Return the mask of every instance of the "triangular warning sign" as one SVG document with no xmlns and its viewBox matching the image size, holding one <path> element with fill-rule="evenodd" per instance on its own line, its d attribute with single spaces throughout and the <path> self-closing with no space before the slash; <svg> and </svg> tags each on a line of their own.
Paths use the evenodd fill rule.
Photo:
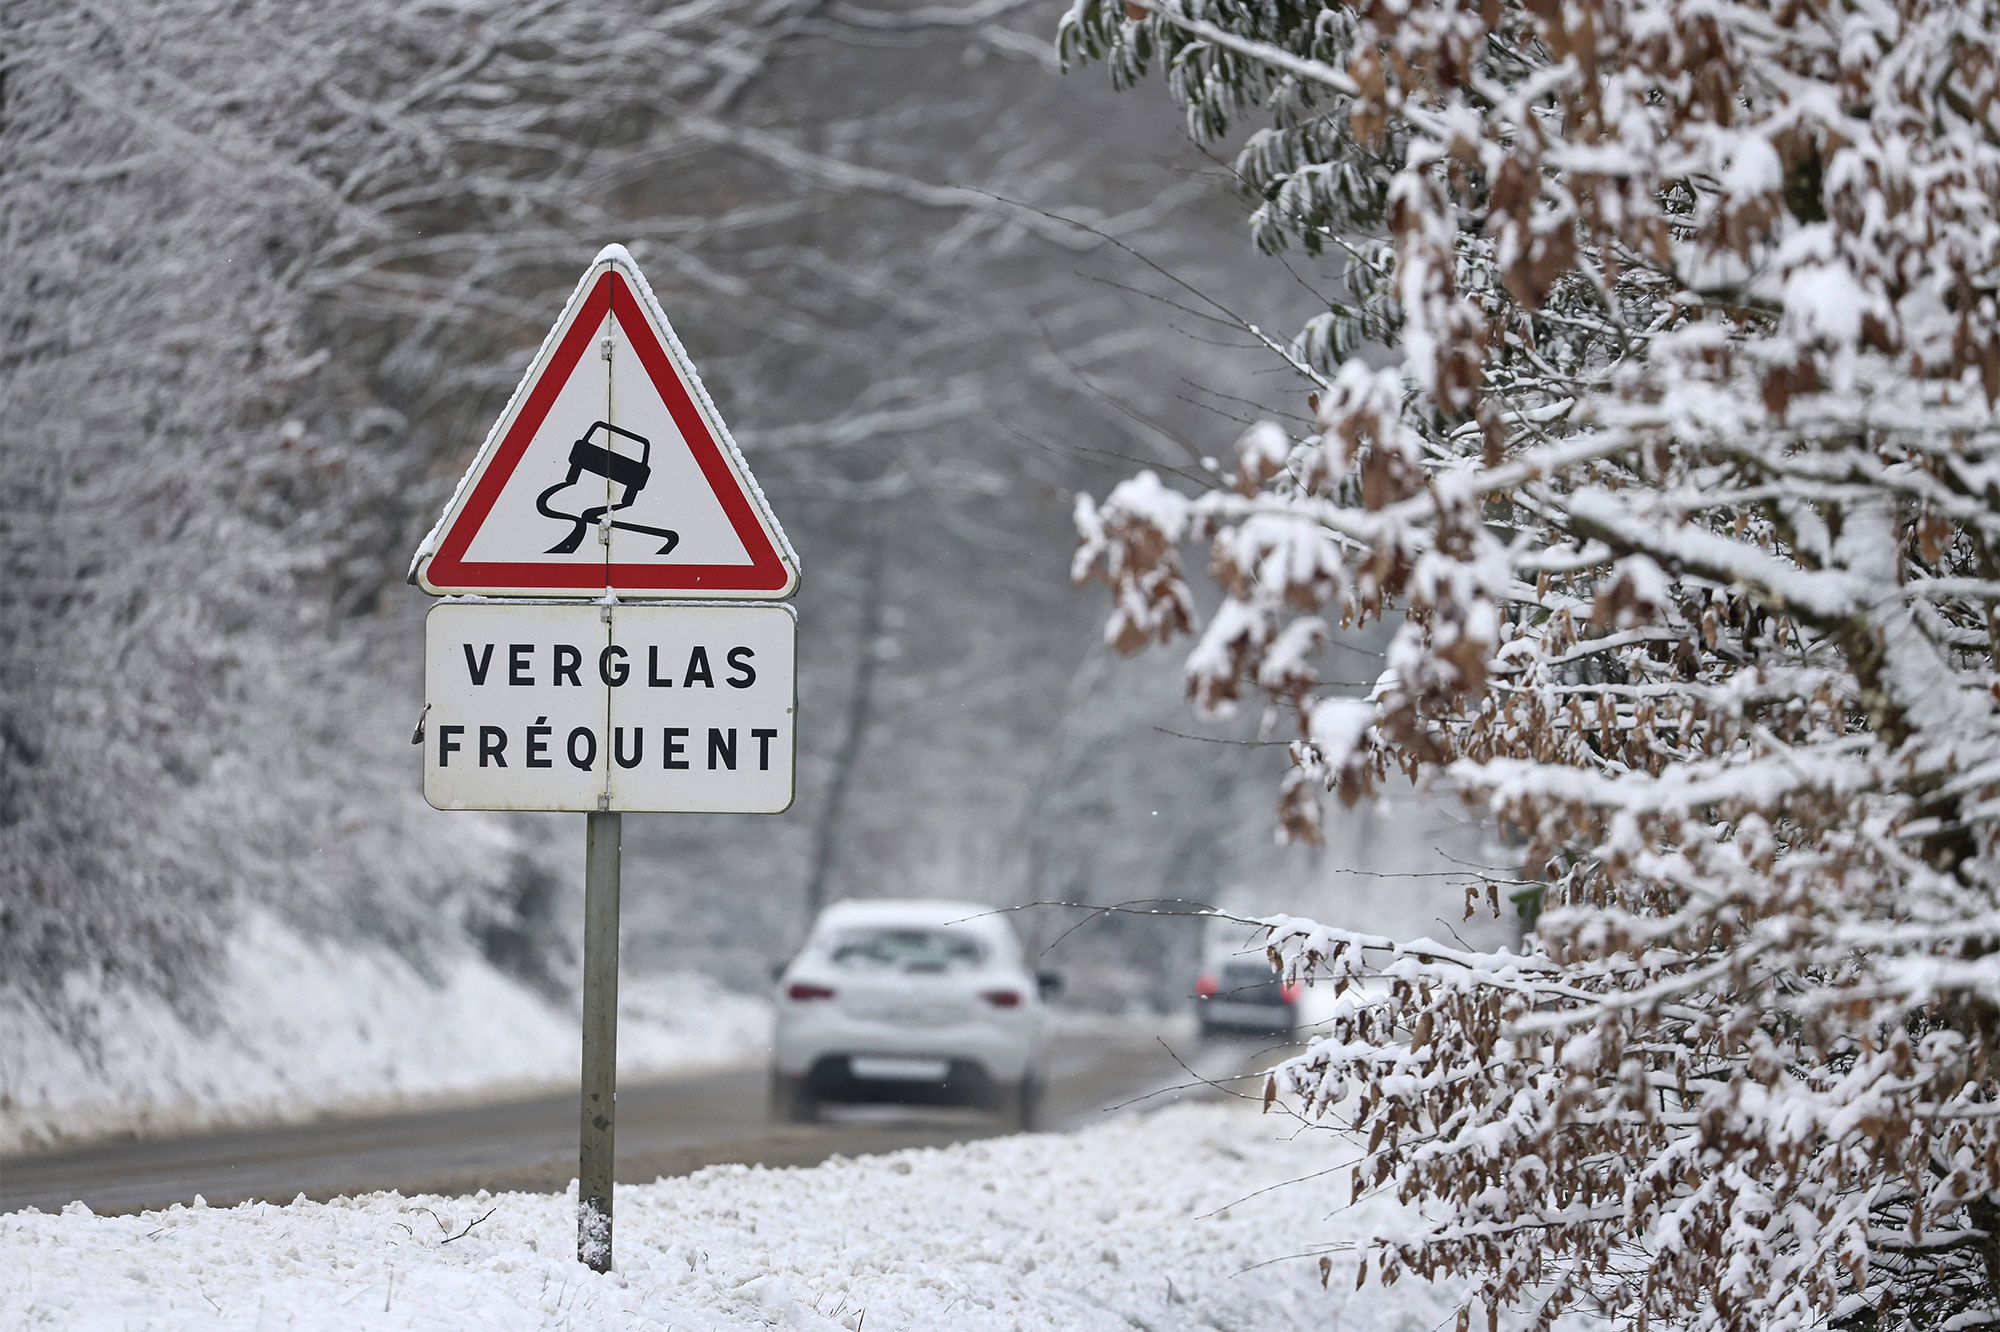
<svg viewBox="0 0 2000 1332">
<path fill-rule="evenodd" d="M 623 246 L 609 246 L 594 260 L 414 561 L 415 580 L 432 594 L 587 595 L 763 599 L 788 597 L 799 583 L 797 559 L 641 273 Z"/>
</svg>

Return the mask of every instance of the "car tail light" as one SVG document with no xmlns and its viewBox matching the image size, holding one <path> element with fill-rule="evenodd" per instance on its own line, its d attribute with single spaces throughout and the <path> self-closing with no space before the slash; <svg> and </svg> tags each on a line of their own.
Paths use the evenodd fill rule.
<svg viewBox="0 0 2000 1332">
<path fill-rule="evenodd" d="M 983 992 L 981 996 L 988 1003 L 999 1008 L 1014 1008 L 1019 1006 L 1021 1002 L 1020 992 L 1010 989 L 997 989 Z"/>
<path fill-rule="evenodd" d="M 1281 989 L 1282 1000 L 1288 1004 L 1296 1004 L 1299 998 L 1301 990 L 1301 984 L 1295 980 L 1284 984 Z"/>
<path fill-rule="evenodd" d="M 1218 991 L 1218 981 L 1213 975 L 1201 975 L 1197 981 L 1196 992 L 1198 996 L 1205 999 L 1213 997 Z"/>
<path fill-rule="evenodd" d="M 796 982 L 787 987 L 787 997 L 796 1001 L 808 1001 L 834 998 L 835 990 L 829 986 L 804 982 Z"/>
</svg>

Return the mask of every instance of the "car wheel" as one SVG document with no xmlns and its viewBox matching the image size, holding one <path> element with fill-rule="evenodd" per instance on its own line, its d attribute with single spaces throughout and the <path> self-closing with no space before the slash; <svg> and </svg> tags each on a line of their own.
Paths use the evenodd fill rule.
<svg viewBox="0 0 2000 1332">
<path fill-rule="evenodd" d="M 807 1089 L 805 1078 L 789 1076 L 774 1071 L 771 1077 L 769 1097 L 769 1119 L 774 1124 L 801 1124 L 814 1122 L 818 1105 Z"/>
</svg>

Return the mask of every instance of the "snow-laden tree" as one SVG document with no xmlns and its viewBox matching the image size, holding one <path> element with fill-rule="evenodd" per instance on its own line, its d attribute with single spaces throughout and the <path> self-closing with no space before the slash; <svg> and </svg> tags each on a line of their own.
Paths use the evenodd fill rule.
<svg viewBox="0 0 2000 1332">
<path fill-rule="evenodd" d="M 700 156 L 786 149 L 727 116 L 809 16 L 812 5 L 393 3 L 329 6 L 155 2 L 103 7 L 23 0 L 0 22 L 0 439 L 0 984 L 88 1043 L 95 991 L 127 983 L 162 994 L 195 1016 L 235 919 L 248 904 L 278 910 L 309 934 L 387 943 L 424 966 L 462 928 L 544 985 L 560 989 L 564 930 L 545 918 L 549 885 L 498 818 L 436 818 L 418 799 L 406 736 L 416 713 L 384 683 L 386 662 L 414 661 L 403 566 L 590 254 L 607 239 L 628 240 L 681 298 L 750 304 L 743 280 L 720 270 L 704 246 L 759 242 L 851 181 L 755 209 L 718 202 L 729 182 Z M 678 209 L 632 202 L 670 169 Z M 820 334 L 795 316 L 768 343 L 795 347 Z M 837 164 L 808 157 L 796 171 L 834 175 Z M 881 171 L 867 183 L 885 191 L 908 182 Z M 828 285 L 860 278 L 827 264 Z"/>
<path fill-rule="evenodd" d="M 1426 1204 L 1424 1231 L 1378 1242 L 1363 1265 L 1381 1279 L 1453 1270 L 1482 1274 L 1470 1308 L 1603 1309 L 1631 1327 L 1968 1327 L 2000 1322 L 2000 612 L 2000 73 L 1991 0 L 1916 0 L 1900 5 L 1749 0 L 1421 0 L 1411 5 L 1080 0 L 1060 29 L 1065 58 L 1104 61 L 1121 83 L 1161 69 L 1200 136 L 1258 119 L 1236 158 L 1259 244 L 1339 258 L 1341 294 L 1279 354 L 1309 383 L 1310 426 L 1251 428 L 1229 467 L 1193 496 L 1142 474 L 1079 510 L 1078 574 L 1110 584 L 1116 647 L 1195 635 L 1186 682 L 1197 707 L 1220 710 L 1255 692 L 1298 719 L 1280 810 L 1290 832 L 1311 837 L 1322 792 L 1361 800 L 1394 772 L 1450 783 L 1523 832 L 1545 907 L 1525 955 L 1392 941 L 1302 922 L 1272 922 L 1273 960 L 1353 987 L 1332 1025 L 1277 1080 L 1312 1115 L 1349 1118 L 1369 1149 L 1353 1181 Z M 1329 626 L 1403 614 L 1384 671 L 1365 698 L 1335 698 L 1314 667 Z M 1199 629 L 1179 551 L 1199 540 L 1223 599 Z"/>
<path fill-rule="evenodd" d="M 137 984 L 196 1012 L 232 920 L 248 902 L 270 906 L 313 932 L 386 942 L 420 964 L 462 925 L 488 938 L 546 924 L 511 918 L 544 892 L 496 820 L 460 820 L 444 839 L 409 785 L 400 726 L 379 724 L 382 658 L 402 631 L 376 617 L 439 485 L 420 425 L 456 470 L 469 386 L 509 382 L 549 316 L 494 289 L 540 264 L 573 281 L 581 251 L 609 236 L 671 240 L 674 230 L 610 216 L 605 182 L 578 183 L 585 161 L 623 180 L 647 169 L 637 131 L 663 102 L 721 98 L 761 71 L 781 15 L 753 32 L 714 5 L 612 15 L 555 6 L 143 3 L 112 8 L 23 0 L 0 23 L 0 307 L 0 906 L 0 982 L 87 1044 L 101 987 Z M 528 957 L 526 971 L 546 982 L 560 958 Z M 449 427 L 415 406 L 455 406 Z"/>
</svg>

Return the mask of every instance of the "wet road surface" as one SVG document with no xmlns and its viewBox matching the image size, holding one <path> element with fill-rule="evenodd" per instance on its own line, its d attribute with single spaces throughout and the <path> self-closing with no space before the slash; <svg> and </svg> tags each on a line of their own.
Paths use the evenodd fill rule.
<svg viewBox="0 0 2000 1332">
<path fill-rule="evenodd" d="M 203 1197 L 217 1207 L 252 1199 L 286 1203 L 301 1194 L 317 1200 L 381 1189 L 455 1194 L 487 1189 L 562 1191 L 576 1174 L 578 1094 L 571 1090 L 508 1101 L 169 1139 L 112 1141 L 56 1153 L 0 1158 L 0 1212 L 30 1207 L 52 1210 L 79 1199 L 99 1213 L 133 1212 Z M 970 1111 L 874 1107 L 832 1108 L 818 1124 L 773 1126 L 766 1118 L 767 1071 L 760 1063 L 623 1086 L 618 1093 L 617 1179 L 643 1182 L 720 1163 L 808 1166 L 836 1154 L 851 1156 L 993 1136 L 1005 1130 L 997 1119 Z M 1259 1043 L 1219 1044 L 1177 1035 L 1165 1039 L 1137 1028 L 1060 1034 L 1053 1038 L 1041 1128 L 1060 1130 L 1084 1127 L 1112 1112 L 1220 1091 L 1200 1084 L 1266 1066 L 1274 1056 Z"/>
</svg>

